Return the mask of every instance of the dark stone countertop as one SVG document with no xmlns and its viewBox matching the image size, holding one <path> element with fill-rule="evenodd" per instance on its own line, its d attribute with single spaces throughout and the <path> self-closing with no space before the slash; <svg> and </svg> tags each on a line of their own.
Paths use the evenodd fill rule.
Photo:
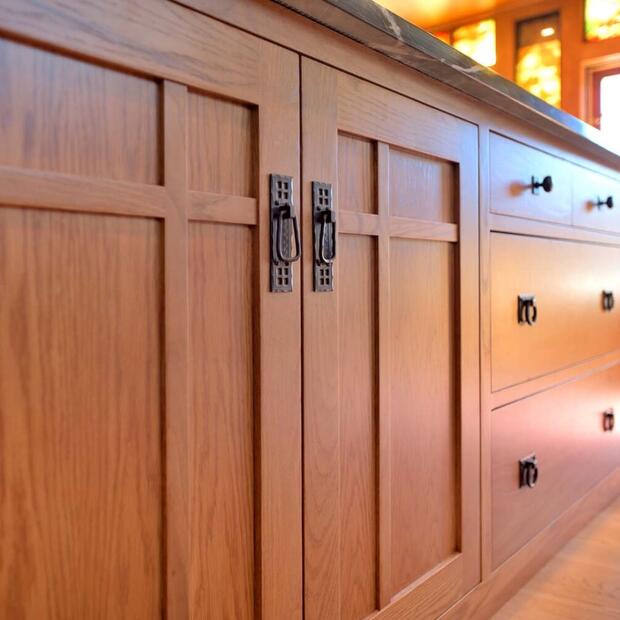
<svg viewBox="0 0 620 620">
<path fill-rule="evenodd" d="M 620 170 L 620 146 L 613 144 L 602 132 L 585 122 L 547 103 L 489 69 L 477 63 L 422 29 L 399 17 L 371 0 L 273 0 L 278 3 L 291 9 L 327 27 L 418 71 L 553 135 Z"/>
</svg>

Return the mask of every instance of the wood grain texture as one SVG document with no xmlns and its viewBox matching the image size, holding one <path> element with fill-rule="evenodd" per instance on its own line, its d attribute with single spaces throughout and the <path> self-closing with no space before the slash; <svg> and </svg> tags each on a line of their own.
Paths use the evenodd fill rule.
<svg viewBox="0 0 620 620">
<path fill-rule="evenodd" d="M 186 86 L 165 80 L 163 88 L 164 187 L 169 199 L 164 224 L 164 277 L 165 281 L 164 300 L 165 328 L 165 446 L 166 468 L 165 472 L 166 562 L 166 614 L 170 617 L 188 617 L 190 613 L 190 511 L 189 428 L 188 349 L 188 271 L 187 248 L 188 243 L 187 204 L 187 149 Z"/>
<path fill-rule="evenodd" d="M 189 218 L 198 221 L 209 221 L 251 225 L 257 225 L 257 199 L 206 192 L 190 191 L 188 197 Z"/>
<path fill-rule="evenodd" d="M 252 239 L 250 230 L 245 227 L 195 223 L 189 229 L 190 340 L 191 448 L 191 491 L 192 571 L 191 610 L 196 617 L 240 618 L 254 618 L 254 542 L 255 538 L 254 517 L 254 413 L 252 287 Z"/>
<path fill-rule="evenodd" d="M 140 183 L 134 183 L 29 170 L 5 166 L 0 166 L 0 203 L 9 206 L 17 206 L 110 214 L 149 217 L 163 217 L 167 209 L 169 200 L 164 188 Z"/>
<path fill-rule="evenodd" d="M 491 212 L 539 220 L 566 223 L 571 223 L 571 167 L 566 161 L 492 132 L 490 136 L 490 172 Z M 553 179 L 553 190 L 548 193 L 541 188 L 536 196 L 531 189 L 532 176 L 536 176 L 540 183 L 548 174 Z"/>
<path fill-rule="evenodd" d="M 256 197 L 256 175 L 255 167 L 257 139 L 255 110 L 249 106 L 217 98 L 193 91 L 188 95 L 188 186 L 193 190 L 248 197 Z"/>
<path fill-rule="evenodd" d="M 333 293 L 314 293 L 311 288 L 311 264 L 305 269 L 304 326 L 305 391 L 306 615 L 310 618 L 363 618 L 373 613 L 386 618 L 434 618 L 479 580 L 479 518 L 477 360 L 477 229 L 474 127 L 460 125 L 410 101 L 305 59 L 302 64 L 303 93 L 304 196 L 309 197 L 309 180 L 324 180 L 336 184 L 340 246 Z M 458 203 L 458 224 L 391 214 L 391 147 L 414 153 L 429 151 L 459 177 L 445 201 Z M 345 561 L 349 536 L 364 531 L 365 541 L 357 542 L 361 561 L 373 545 L 372 570 L 360 577 L 361 565 Z M 370 445 L 373 449 L 375 489 L 356 512 L 344 498 L 350 496 L 348 476 L 357 468 L 355 502 L 371 489 Z M 376 279 L 375 328 L 368 334 L 367 279 Z M 420 451 L 422 464 L 446 474 L 439 485 L 414 457 Z M 360 254 L 346 262 L 352 247 L 374 248 L 371 260 Z M 370 424 L 370 393 L 365 386 L 373 374 L 375 418 Z M 345 387 L 352 381 L 348 373 L 355 373 L 355 391 L 345 398 Z M 428 126 L 441 137 L 431 148 Z M 354 320 L 336 322 L 346 307 Z M 464 241 L 458 229 L 462 222 L 470 236 Z M 395 128 L 404 118 L 408 124 L 404 134 Z M 448 135 L 444 121 L 461 135 Z M 343 375 L 345 351 L 350 369 Z M 409 255 L 403 248 L 425 248 Z M 372 350 L 375 367 L 366 366 Z M 360 584 L 353 593 L 350 584 L 354 578 Z M 365 515 L 373 503 L 376 517 Z M 355 331 L 355 341 L 341 339 Z M 429 404 L 437 397 L 439 412 Z M 313 224 L 306 213 L 306 230 Z M 366 198 L 350 198 L 356 191 Z M 357 301 L 349 306 L 349 294 Z M 309 240 L 305 252 L 313 251 Z M 357 431 L 350 437 L 353 422 Z"/>
<path fill-rule="evenodd" d="M 497 410 L 492 415 L 493 509 L 493 565 L 495 569 L 535 534 L 542 529 L 620 464 L 619 448 L 620 436 L 617 432 L 603 432 L 603 411 L 620 406 L 620 367 L 615 366 L 609 369 Z M 519 487 L 519 460 L 534 453 L 537 457 L 540 471 L 538 484 L 532 489 Z"/>
<path fill-rule="evenodd" d="M 493 616 L 493 620 L 553 620 L 559 617 L 569 620 L 581 620 L 585 618 L 596 620 L 610 620 L 620 617 L 620 596 L 617 585 L 620 581 L 620 543 L 620 502 L 618 500 L 596 518 L 573 539 L 508 602 Z"/>
<path fill-rule="evenodd" d="M 454 172 L 452 163 L 424 156 L 401 149 L 391 148 L 390 153 L 390 211 L 392 215 L 400 216 L 436 222 L 445 222 L 452 223 L 456 222 L 454 186 Z"/>
<path fill-rule="evenodd" d="M 377 214 L 376 191 L 377 176 L 376 169 L 376 144 L 360 137 L 344 134 L 340 134 L 338 138 L 338 164 L 339 168 L 338 191 L 338 198 L 341 209 L 351 211 L 373 214 Z"/>
<path fill-rule="evenodd" d="M 493 391 L 505 388 L 620 348 L 620 313 L 615 309 L 606 313 L 602 306 L 602 290 L 620 291 L 620 275 L 614 267 L 620 259 L 620 248 L 504 234 L 493 234 L 491 240 L 492 344 Z M 536 295 L 538 318 L 534 325 L 519 324 L 517 319 L 518 297 L 522 294 Z"/>
<path fill-rule="evenodd" d="M 457 551 L 459 538 L 457 421 L 456 402 L 455 278 L 453 249 L 447 244 L 426 241 L 392 240 L 390 280 L 399 284 L 392 290 L 391 309 L 391 340 L 392 524 L 392 594 L 396 593 Z M 419 295 L 421 282 L 427 282 L 424 295 Z"/>
<path fill-rule="evenodd" d="M 376 460 L 377 430 L 377 367 L 377 332 L 376 320 L 377 306 L 376 241 L 370 237 L 343 235 L 340 239 L 339 286 L 339 321 L 340 357 L 338 364 L 340 391 L 340 457 L 341 581 L 341 608 L 339 617 L 345 620 L 354 620 L 368 616 L 376 609 L 377 553 L 377 464 Z"/>
<path fill-rule="evenodd" d="M 4 300 L 0 308 L 0 384 L 0 616 L 8 618 L 151 618 L 161 616 L 163 595 L 162 564 L 161 355 L 162 246 L 160 224 L 151 220 L 4 208 L 0 210 L 0 280 Z"/>
<path fill-rule="evenodd" d="M 0 39 L 0 79 L 4 85 L 0 97 L 0 165 L 15 166 L 32 169 L 145 183 L 158 183 L 160 166 L 158 88 L 156 82 L 17 43 Z"/>
</svg>

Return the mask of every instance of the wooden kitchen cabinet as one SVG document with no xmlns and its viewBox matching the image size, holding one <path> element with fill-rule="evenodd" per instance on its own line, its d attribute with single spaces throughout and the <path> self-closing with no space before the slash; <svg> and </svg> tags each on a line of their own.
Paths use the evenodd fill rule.
<svg viewBox="0 0 620 620">
<path fill-rule="evenodd" d="M 0 310 L 1 417 L 0 491 L 0 616 L 4 618 L 177 618 L 301 618 L 301 428 L 300 291 L 278 296 L 269 292 L 269 173 L 299 176 L 299 92 L 297 55 L 198 15 L 187 22 L 187 11 L 173 4 L 134 2 L 124 12 L 134 44 L 122 38 L 122 23 L 102 3 L 100 28 L 113 28 L 128 71 L 4 37 L 0 42 L 0 115 L 0 217 L 2 306 Z M 166 32 L 159 49 L 140 49 L 139 36 L 151 37 L 156 28 Z M 167 42 L 185 41 L 183 60 L 164 50 Z M 84 8 L 74 18 L 88 23 L 95 18 Z"/>
<path fill-rule="evenodd" d="M 613 424 L 620 353 L 617 333 L 619 240 L 614 207 L 592 208 L 594 198 L 608 199 L 620 184 L 620 157 L 572 130 L 576 123 L 531 107 L 470 65 L 450 82 L 449 49 L 402 26 L 397 38 L 387 32 L 382 10 L 368 0 L 285 0 L 306 18 L 271 0 L 134 0 L 116 3 L 70 0 L 1 0 L 0 13 L 0 618 L 256 620 L 487 619 L 584 522 L 620 491 Z M 520 460 L 536 451 L 541 469 L 540 487 L 520 488 Z M 539 314 L 530 326 L 518 321 L 518 295 L 535 296 Z M 534 194 L 531 177 L 554 180 Z"/>
<path fill-rule="evenodd" d="M 416 617 L 435 617 L 478 582 L 480 571 L 478 460 L 479 449 L 477 351 L 478 332 L 476 287 L 477 233 L 476 129 L 472 125 L 305 58 L 302 62 L 302 121 L 304 212 L 304 434 L 305 618 L 364 618 L 380 609 L 379 617 L 394 618 L 404 606 Z M 312 182 L 329 183 L 337 216 L 337 251 L 332 266 L 333 290 L 318 292 L 313 274 L 317 264 L 316 237 L 320 233 L 313 207 Z"/>
</svg>

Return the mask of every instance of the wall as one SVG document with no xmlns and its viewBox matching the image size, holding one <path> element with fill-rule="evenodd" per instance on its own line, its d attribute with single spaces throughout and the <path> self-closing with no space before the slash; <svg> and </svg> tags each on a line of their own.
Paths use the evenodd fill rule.
<svg viewBox="0 0 620 620">
<path fill-rule="evenodd" d="M 465 20 L 438 25 L 429 30 L 434 31 L 445 31 L 464 24 L 490 17 L 496 19 L 497 51 L 497 63 L 493 69 L 508 79 L 514 80 L 515 75 L 514 71 L 516 54 L 516 22 L 526 19 L 559 11 L 560 15 L 562 46 L 562 108 L 573 115 L 586 119 L 587 112 L 585 100 L 586 89 L 585 66 L 594 60 L 616 54 L 620 65 L 620 37 L 598 42 L 586 42 L 584 38 L 584 0 L 548 0 L 541 2 L 515 5 L 471 16 Z"/>
</svg>

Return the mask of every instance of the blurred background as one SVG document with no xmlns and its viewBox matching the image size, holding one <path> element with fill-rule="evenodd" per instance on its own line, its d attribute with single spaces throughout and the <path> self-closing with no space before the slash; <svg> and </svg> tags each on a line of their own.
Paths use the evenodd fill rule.
<svg viewBox="0 0 620 620">
<path fill-rule="evenodd" d="M 375 0 L 398 15 L 427 31 L 554 106 L 558 107 L 598 127 L 620 144 L 620 0 L 435 0 L 426 2 L 413 0 Z"/>
</svg>

